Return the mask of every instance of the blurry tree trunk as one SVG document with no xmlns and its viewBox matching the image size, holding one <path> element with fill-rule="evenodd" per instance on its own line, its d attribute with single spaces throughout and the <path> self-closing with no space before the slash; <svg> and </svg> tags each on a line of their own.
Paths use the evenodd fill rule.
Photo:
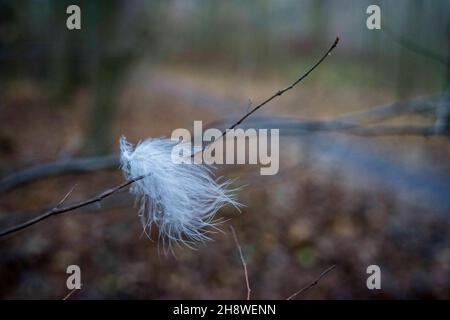
<svg viewBox="0 0 450 320">
<path fill-rule="evenodd" d="M 123 69 L 121 62 L 115 60 L 111 58 L 104 58 L 99 60 L 95 71 L 94 80 L 91 86 L 91 103 L 88 127 L 85 139 L 84 151 L 88 154 L 93 155 L 98 155 L 105 154 L 111 151 L 112 128 L 117 110 L 117 100 L 118 80 L 122 74 Z"/>
<path fill-rule="evenodd" d="M 120 4 L 118 1 L 96 1 L 94 2 L 86 2 L 85 7 L 88 7 L 84 14 L 86 22 L 83 27 L 89 28 L 88 32 L 89 36 L 88 50 L 91 55 L 90 59 L 92 64 L 90 69 L 91 75 L 90 74 L 91 83 L 90 87 L 91 101 L 87 130 L 84 142 L 84 152 L 91 155 L 98 155 L 105 154 L 111 151 L 112 133 L 112 128 L 117 109 L 117 101 L 118 81 L 122 76 L 126 66 L 126 60 L 118 47 L 117 42 L 121 40 L 117 38 L 117 31 L 119 22 Z"/>
<path fill-rule="evenodd" d="M 76 47 L 82 40 L 79 36 L 79 32 L 69 30 L 65 28 L 67 15 L 66 14 L 66 8 L 72 3 L 69 1 L 57 1 L 49 3 L 51 9 L 49 19 L 50 23 L 49 29 L 53 26 L 62 26 L 53 30 L 55 38 L 52 41 L 53 46 L 50 46 L 48 58 L 50 73 L 49 81 L 50 89 L 50 96 L 52 100 L 58 104 L 65 101 L 73 91 L 75 87 L 79 84 L 81 75 L 81 69 L 76 63 L 80 60 L 76 57 L 80 54 Z"/>
<path fill-rule="evenodd" d="M 409 95 L 410 91 L 415 87 L 417 79 L 417 75 L 420 74 L 420 65 L 417 61 L 417 57 L 407 49 L 399 47 L 399 51 L 397 89 L 397 93 L 400 100 L 406 99 Z M 422 30 L 419 28 L 411 35 L 411 26 L 420 25 L 421 15 L 423 8 L 423 4 L 417 1 L 410 1 L 405 4 L 404 18 L 401 35 L 407 38 L 412 38 L 416 42 L 420 41 L 420 35 Z"/>
<path fill-rule="evenodd" d="M 447 54 L 446 76 L 444 86 L 444 92 L 442 100 L 440 105 L 436 113 L 435 130 L 440 133 L 441 132 L 450 132 L 450 108 L 449 104 L 450 98 L 450 21 L 447 22 L 446 32 Z"/>
</svg>

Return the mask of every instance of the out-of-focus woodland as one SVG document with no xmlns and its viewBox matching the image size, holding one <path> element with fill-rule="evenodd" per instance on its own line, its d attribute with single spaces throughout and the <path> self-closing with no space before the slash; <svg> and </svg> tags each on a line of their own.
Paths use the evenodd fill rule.
<svg viewBox="0 0 450 320">
<path fill-rule="evenodd" d="M 449 144 L 450 68 L 450 2 L 443 0 L 362 1 L 358 0 L 209 1 L 191 0 L 147 1 L 0 1 L 0 177 L 0 224 L 1 230 L 33 217 L 56 204 L 77 183 L 67 202 L 80 201 L 124 181 L 117 161 L 118 139 L 123 133 L 132 143 L 148 137 L 169 136 L 175 128 L 192 129 L 194 119 L 219 127 L 241 117 L 249 108 L 295 80 L 330 46 L 337 34 L 342 40 L 333 54 L 297 87 L 260 110 L 242 127 L 280 127 L 280 172 L 273 176 L 261 176 L 258 165 L 218 165 L 219 172 L 245 186 L 238 198 L 245 206 L 240 214 L 230 207 L 218 213 L 229 220 L 211 242 L 197 249 L 175 248 L 175 256 L 158 254 L 158 242 L 144 237 L 132 199 L 125 190 L 97 204 L 46 220 L 20 232 L 0 239 L 0 297 L 6 299 L 61 299 L 68 293 L 66 267 L 73 264 L 81 266 L 83 287 L 69 299 L 120 298 L 157 299 L 243 299 L 246 293 L 243 269 L 228 224 L 234 225 L 248 266 L 253 299 L 284 299 L 314 280 L 323 270 L 336 263 L 336 268 L 298 298 L 323 299 L 450 298 L 450 148 Z M 366 29 L 366 7 L 376 2 L 382 9 L 382 30 Z M 66 7 L 74 3 L 81 7 L 82 30 L 69 31 L 66 27 Z M 368 290 L 366 267 L 379 264 L 382 274 L 382 290 Z M 17 174 L 34 167 L 31 175 L 18 182 Z M 356 120 L 358 127 L 347 127 Z"/>
</svg>

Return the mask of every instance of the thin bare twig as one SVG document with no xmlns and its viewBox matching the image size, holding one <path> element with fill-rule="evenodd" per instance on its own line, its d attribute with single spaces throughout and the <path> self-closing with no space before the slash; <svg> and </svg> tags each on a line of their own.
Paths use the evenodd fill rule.
<svg viewBox="0 0 450 320">
<path fill-rule="evenodd" d="M 62 300 L 68 300 L 76 290 L 80 290 L 76 288 L 75 288 L 69 292 Z"/>
<path fill-rule="evenodd" d="M 324 277 L 337 266 L 335 265 L 333 265 L 321 273 L 318 278 L 308 285 L 304 287 L 287 298 L 286 300 L 291 300 L 295 298 L 311 288 L 317 285 L 320 280 Z"/>
<path fill-rule="evenodd" d="M 369 137 L 394 136 L 421 136 L 425 137 L 436 136 L 449 136 L 450 132 L 436 132 L 434 126 L 430 125 L 381 125 L 366 127 L 341 121 L 331 120 L 309 120 L 274 117 L 268 118 L 261 117 L 248 123 L 248 127 L 255 128 L 263 128 L 267 129 L 274 128 L 279 129 L 283 136 L 287 136 L 308 135 L 322 132 L 346 134 L 347 135 Z"/>
<path fill-rule="evenodd" d="M 145 176 L 139 176 L 139 177 L 129 180 L 119 185 L 101 193 L 89 199 L 69 205 L 62 207 L 58 204 L 57 206 L 41 215 L 37 217 L 27 221 L 23 223 L 12 227 L 1 232 L 0 233 L 0 237 L 13 233 L 28 227 L 37 223 L 52 216 L 56 216 L 56 215 L 70 211 L 95 203 L 101 202 L 105 198 L 141 179 Z M 71 192 L 67 193 L 70 194 Z"/>
<path fill-rule="evenodd" d="M 62 205 L 68 198 L 73 192 L 77 186 L 77 184 L 75 184 L 66 194 L 56 206 L 55 208 L 58 208 L 62 206 Z"/>
<path fill-rule="evenodd" d="M 336 38 L 333 44 L 317 62 L 301 76 L 291 84 L 283 89 L 281 89 L 246 113 L 246 114 L 228 128 L 223 131 L 221 135 L 217 140 L 224 137 L 228 132 L 233 129 L 239 125 L 259 109 L 261 108 L 271 101 L 280 96 L 286 92 L 292 89 L 303 80 L 324 61 L 331 53 L 337 45 L 339 41 L 339 37 Z M 212 141 L 211 143 L 207 145 L 201 150 L 197 152 L 192 154 L 191 157 L 195 157 L 198 154 L 202 153 L 207 147 L 216 141 Z"/>
<path fill-rule="evenodd" d="M 141 176 L 127 181 L 118 186 L 112 188 L 90 199 L 60 208 L 56 207 L 45 213 L 35 218 L 0 232 L 0 238 L 28 227 L 52 216 L 80 208 L 90 204 L 99 202 L 103 199 L 137 181 L 142 179 L 145 176 Z M 294 87 L 305 78 L 326 59 L 326 58 L 337 45 L 339 41 L 339 37 L 337 37 L 333 44 L 321 58 L 304 74 L 293 83 L 287 87 L 279 91 L 248 112 L 240 119 L 229 128 L 223 132 L 222 137 L 230 130 L 234 128 L 240 124 L 252 114 L 272 100 Z M 203 149 L 199 152 L 202 152 L 206 149 Z"/>
<path fill-rule="evenodd" d="M 247 300 L 250 300 L 251 292 L 251 291 L 248 274 L 247 267 L 243 254 L 242 249 L 239 242 L 234 228 L 230 224 L 230 229 L 232 233 L 236 246 L 239 252 L 240 258 L 244 271 L 245 278 L 247 290 Z"/>
<path fill-rule="evenodd" d="M 228 130 L 232 130 L 240 124 L 251 115 L 259 109 L 277 97 L 281 96 L 283 94 L 287 91 L 292 89 L 299 83 L 304 79 L 315 69 L 328 57 L 337 45 L 339 41 L 339 37 L 337 37 L 332 45 L 327 51 L 310 69 L 299 78 L 287 87 L 283 89 L 279 90 L 274 94 L 255 107 L 227 129 L 223 131 L 221 137 L 225 136 L 227 134 Z"/>
</svg>

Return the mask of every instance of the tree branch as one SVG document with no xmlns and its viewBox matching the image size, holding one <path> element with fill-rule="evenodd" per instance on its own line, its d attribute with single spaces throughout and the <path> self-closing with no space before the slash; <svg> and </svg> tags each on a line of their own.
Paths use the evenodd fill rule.
<svg viewBox="0 0 450 320">
<path fill-rule="evenodd" d="M 280 133 L 285 136 L 294 135 L 304 135 L 325 132 L 339 133 L 356 136 L 372 137 L 395 136 L 421 136 L 425 137 L 434 136 L 450 136 L 450 132 L 444 131 L 438 133 L 433 125 L 387 125 L 365 126 L 334 120 L 321 120 L 307 119 L 303 120 L 275 117 L 277 118 L 266 118 L 260 117 L 248 123 L 248 127 L 255 128 L 262 128 L 269 129 L 273 128 L 280 129 Z"/>
<path fill-rule="evenodd" d="M 251 291 L 248 274 L 247 267 L 243 254 L 242 249 L 238 240 L 234 227 L 230 225 L 230 229 L 232 233 L 236 246 L 239 252 L 240 258 L 244 271 L 245 278 L 247 290 L 247 300 L 250 300 Z"/>
<path fill-rule="evenodd" d="M 339 41 L 339 37 L 337 37 L 332 45 L 327 51 L 310 69 L 294 82 L 286 88 L 279 90 L 274 94 L 268 98 L 248 112 L 241 118 L 230 127 L 226 130 L 222 132 L 222 137 L 230 130 L 234 129 L 236 127 L 240 124 L 251 115 L 259 109 L 277 97 L 281 96 L 283 94 L 287 91 L 292 89 L 299 83 L 304 79 L 315 69 L 328 57 L 337 45 Z"/>
<path fill-rule="evenodd" d="M 98 195 L 87 200 L 63 207 L 56 207 L 45 213 L 35 218 L 0 232 L 0 238 L 28 227 L 50 217 L 86 206 L 93 203 L 99 202 L 103 199 L 137 181 L 145 177 L 140 175 L 139 177 L 129 180 Z M 248 112 L 240 119 L 223 132 L 222 137 L 230 130 L 234 128 L 241 123 L 251 115 L 272 100 L 294 87 L 311 73 L 314 69 L 320 65 L 337 45 L 339 41 L 339 37 L 337 37 L 332 46 L 327 51 L 311 68 L 292 84 L 276 93 Z M 115 159 L 111 159 L 109 160 L 116 161 Z M 206 149 L 202 149 L 202 152 Z"/>
<path fill-rule="evenodd" d="M 308 285 L 304 287 L 287 298 L 286 300 L 291 300 L 295 298 L 311 288 L 317 285 L 320 280 L 324 277 L 336 267 L 336 265 L 333 265 L 321 273 L 318 278 Z"/>
<path fill-rule="evenodd" d="M 17 186 L 40 178 L 52 176 L 69 173 L 82 173 L 111 168 L 119 165 L 119 156 L 116 154 L 99 157 L 93 157 L 73 159 L 67 159 L 59 160 L 49 163 L 41 164 L 30 167 L 16 173 L 11 174 L 5 177 L 0 180 L 0 193 L 6 192 Z"/>
<path fill-rule="evenodd" d="M 72 295 L 75 291 L 80 290 L 76 288 L 72 289 L 62 300 L 68 300 Z"/>
<path fill-rule="evenodd" d="M 0 232 L 0 237 L 2 237 L 24 229 L 52 216 L 56 216 L 56 215 L 70 211 L 98 202 L 120 190 L 121 190 L 135 182 L 144 178 L 144 176 L 139 176 L 139 177 L 129 180 L 121 184 L 99 194 L 89 199 L 79 202 L 63 207 L 59 206 L 62 202 L 52 209 L 48 211 L 37 217 L 15 226 Z M 66 196 L 63 198 L 67 198 L 67 194 Z M 69 194 L 72 192 L 70 190 Z"/>
</svg>

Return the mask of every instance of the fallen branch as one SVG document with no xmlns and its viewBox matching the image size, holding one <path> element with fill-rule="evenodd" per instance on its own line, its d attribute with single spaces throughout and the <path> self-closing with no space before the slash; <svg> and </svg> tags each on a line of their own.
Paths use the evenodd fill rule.
<svg viewBox="0 0 450 320">
<path fill-rule="evenodd" d="M 302 135 L 313 134 L 323 132 L 330 132 L 358 136 L 374 137 L 385 136 L 449 136 L 450 132 L 444 131 L 440 132 L 435 130 L 434 125 L 382 125 L 365 127 L 350 123 L 334 120 L 305 120 L 275 117 L 273 118 L 266 118 L 260 117 L 249 122 L 244 128 L 250 128 L 279 129 L 281 134 L 286 136 L 293 135 Z"/>
<path fill-rule="evenodd" d="M 372 127 L 365 129 L 363 125 L 388 119 L 408 113 L 429 113 L 434 111 L 438 108 L 436 100 L 442 97 L 429 97 L 408 101 L 395 103 L 371 108 L 367 110 L 352 112 L 330 119 L 310 119 L 262 118 L 253 118 L 249 124 L 267 128 L 279 128 L 283 130 L 279 134 L 302 133 L 313 133 L 323 131 L 338 131 L 344 133 L 366 136 L 401 135 L 420 135 L 424 136 L 435 135 L 449 135 L 448 131 L 436 130 L 431 127 L 422 126 Z M 68 173 L 84 173 L 114 168 L 119 166 L 119 156 L 115 154 L 99 157 L 60 160 L 54 162 L 37 165 L 9 175 L 0 180 L 0 194 L 26 183 L 35 180 Z M 226 128 L 226 124 L 233 122 L 230 120 L 224 120 L 209 124 L 209 127 Z M 446 108 L 450 108 L 448 100 L 442 105 Z"/>
<path fill-rule="evenodd" d="M 30 181 L 46 177 L 70 173 L 85 173 L 99 170 L 108 169 L 119 166 L 119 155 L 106 155 L 108 156 L 71 159 L 64 159 L 49 163 L 37 165 L 9 175 L 0 180 L 0 194 L 8 191 L 19 185 L 26 183 Z"/>
<path fill-rule="evenodd" d="M 435 112 L 442 100 L 443 96 L 431 96 L 431 97 L 415 99 L 407 101 L 403 101 L 395 102 L 390 104 L 372 107 L 366 110 L 352 112 L 341 115 L 334 118 L 332 120 L 361 125 L 377 122 L 407 114 L 416 113 L 414 114 L 426 113 L 430 114 Z M 447 107 L 450 107 L 450 101 L 446 102 Z"/>
</svg>

